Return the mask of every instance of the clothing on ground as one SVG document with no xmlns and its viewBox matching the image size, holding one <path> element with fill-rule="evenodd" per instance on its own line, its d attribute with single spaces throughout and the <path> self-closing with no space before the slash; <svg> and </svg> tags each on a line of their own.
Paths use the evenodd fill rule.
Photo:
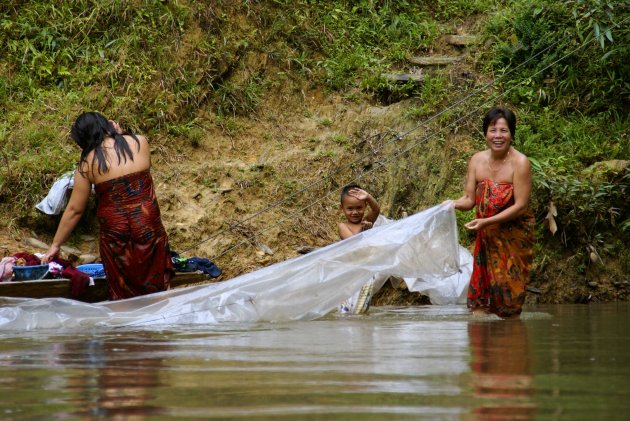
<svg viewBox="0 0 630 421">
<path fill-rule="evenodd" d="M 159 206 L 155 195 L 152 178 L 149 169 L 103 182 L 95 186 L 98 201 L 97 214 L 101 228 L 100 241 L 100 255 L 107 275 L 110 298 L 116 300 L 167 290 L 174 275 L 167 235 L 161 220 Z"/>
<path fill-rule="evenodd" d="M 525 298 L 525 289 L 532 263 L 535 221 L 531 209 L 528 209 L 525 214 L 514 220 L 489 226 L 477 232 L 474 254 L 473 271 L 468 292 L 468 306 L 473 309 L 484 308 L 502 317 L 507 317 L 520 314 Z M 476 195 L 476 218 L 487 218 L 499 213 L 514 204 L 514 188 L 512 183 L 483 180 L 477 184 Z"/>
<path fill-rule="evenodd" d="M 172 251 L 171 256 L 175 271 L 180 272 L 193 272 L 200 271 L 214 278 L 219 277 L 223 271 L 210 260 L 206 258 L 195 257 L 187 258 L 183 258 L 177 253 Z"/>
</svg>

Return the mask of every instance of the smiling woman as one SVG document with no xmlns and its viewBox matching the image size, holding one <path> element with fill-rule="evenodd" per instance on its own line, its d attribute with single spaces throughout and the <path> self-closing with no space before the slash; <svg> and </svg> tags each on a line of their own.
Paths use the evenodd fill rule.
<svg viewBox="0 0 630 421">
<path fill-rule="evenodd" d="M 471 158 L 468 169 L 464 195 L 453 203 L 456 210 L 469 210 L 476 206 L 476 218 L 464 225 L 467 229 L 476 233 L 476 241 L 474 253 L 474 265 L 468 295 L 468 306 L 474 311 L 492 312 L 502 317 L 519 316 L 525 297 L 525 289 L 532 261 L 534 218 L 529 205 L 531 186 L 531 167 L 527 157 L 511 146 L 516 130 L 516 117 L 510 110 L 495 108 L 487 113 L 482 124 L 488 149 L 477 153 Z"/>
</svg>

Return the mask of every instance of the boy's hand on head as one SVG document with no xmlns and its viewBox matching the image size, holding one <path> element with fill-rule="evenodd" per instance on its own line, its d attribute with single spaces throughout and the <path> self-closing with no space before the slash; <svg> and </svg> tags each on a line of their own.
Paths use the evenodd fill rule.
<svg viewBox="0 0 630 421">
<path fill-rule="evenodd" d="M 365 190 L 358 188 L 354 188 L 350 190 L 349 189 L 348 194 L 358 199 L 359 200 L 366 200 L 370 196 L 369 195 Z"/>
</svg>

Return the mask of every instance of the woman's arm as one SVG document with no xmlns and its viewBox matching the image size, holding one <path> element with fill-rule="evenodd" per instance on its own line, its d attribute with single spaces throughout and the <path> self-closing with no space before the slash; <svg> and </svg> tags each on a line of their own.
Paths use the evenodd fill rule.
<svg viewBox="0 0 630 421">
<path fill-rule="evenodd" d="M 52 244 L 47 252 L 41 260 L 43 264 L 48 263 L 57 256 L 63 243 L 67 240 L 83 214 L 86 208 L 91 190 L 91 182 L 77 169 L 74 176 L 74 184 L 72 193 L 68 204 L 63 214 Z"/>
<path fill-rule="evenodd" d="M 463 196 L 453 202 L 456 210 L 467 211 L 471 209 L 475 206 L 475 202 L 476 186 L 477 182 L 476 177 L 476 167 L 478 164 L 480 155 L 478 152 L 470 159 L 467 171 L 464 192 Z"/>
</svg>

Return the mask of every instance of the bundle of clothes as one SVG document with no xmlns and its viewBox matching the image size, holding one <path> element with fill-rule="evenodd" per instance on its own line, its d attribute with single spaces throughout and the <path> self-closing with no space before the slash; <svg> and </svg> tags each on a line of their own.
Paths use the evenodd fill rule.
<svg viewBox="0 0 630 421">
<path fill-rule="evenodd" d="M 78 298 L 90 285 L 94 285 L 94 277 L 106 277 L 105 273 L 102 268 L 100 271 L 93 269 L 88 273 L 82 271 L 73 265 L 70 261 L 57 257 L 48 264 L 49 268 L 46 277 L 48 279 L 69 279 L 71 286 L 71 297 Z M 214 278 L 218 277 L 222 274 L 222 270 L 207 258 L 191 257 L 193 258 L 183 258 L 177 253 L 171 251 L 171 256 L 176 272 L 191 272 L 200 271 L 209 275 Z M 8 282 L 14 280 L 14 266 L 34 266 L 41 265 L 41 259 L 36 255 L 25 252 L 19 252 L 10 256 L 4 257 L 0 262 L 0 282 Z"/>
<path fill-rule="evenodd" d="M 78 269 L 69 261 L 58 257 L 48 264 L 49 268 L 47 277 L 54 279 L 69 279 L 71 284 L 71 295 L 76 298 L 80 296 L 87 287 L 94 284 L 93 278 Z M 4 257 L 0 262 L 0 282 L 12 281 L 14 277 L 14 266 L 34 266 L 41 265 L 41 261 L 38 256 L 25 252 L 19 252 L 10 256 Z"/>
<path fill-rule="evenodd" d="M 222 270 L 209 259 L 197 257 L 185 258 L 181 257 L 178 253 L 171 251 L 171 258 L 176 272 L 193 272 L 200 271 L 214 278 L 218 277 L 222 274 Z"/>
</svg>

